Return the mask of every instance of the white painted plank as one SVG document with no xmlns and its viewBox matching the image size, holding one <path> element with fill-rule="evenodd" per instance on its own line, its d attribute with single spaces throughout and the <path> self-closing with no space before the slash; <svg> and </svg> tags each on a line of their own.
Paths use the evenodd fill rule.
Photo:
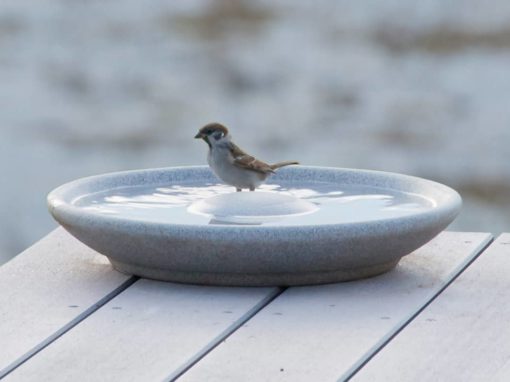
<svg viewBox="0 0 510 382">
<path fill-rule="evenodd" d="M 353 381 L 510 381 L 510 234 L 504 234 L 496 241 L 456 280 L 363 368 L 354 376 Z"/>
<path fill-rule="evenodd" d="M 404 324 L 460 271 L 483 247 L 490 239 L 490 235 L 445 232 L 428 244 L 402 260 L 396 270 L 378 277 L 353 282 L 311 287 L 290 288 L 282 294 L 180 378 L 180 381 L 334 381 L 349 374 Z"/>
<path fill-rule="evenodd" d="M 106 258 L 82 244 L 65 232 L 62 228 L 58 228 L 43 239 L 7 263 L 0 267 L 0 375 L 14 363 L 100 300 L 127 281 L 129 277 L 113 270 Z"/>
<path fill-rule="evenodd" d="M 53 381 L 158 381 L 176 375 L 195 359 L 223 339 L 225 335 L 236 328 L 277 293 L 279 288 L 244 288 L 210 287 L 174 284 L 147 280 L 140 280 L 6 377 L 5 381 L 25 381 L 30 380 Z"/>
</svg>

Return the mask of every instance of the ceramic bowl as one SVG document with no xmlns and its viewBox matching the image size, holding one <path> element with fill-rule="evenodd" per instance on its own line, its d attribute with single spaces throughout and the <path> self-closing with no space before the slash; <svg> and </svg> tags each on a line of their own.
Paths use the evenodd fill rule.
<svg viewBox="0 0 510 382">
<path fill-rule="evenodd" d="M 461 202 L 459 194 L 449 187 L 429 180 L 398 174 L 364 170 L 298 166 L 281 169 L 268 180 L 267 184 L 253 192 L 236 193 L 233 187 L 223 186 L 205 165 L 120 172 L 80 179 L 61 186 L 49 194 L 48 203 L 51 214 L 70 233 L 85 244 L 108 257 L 114 268 L 122 272 L 152 279 L 199 284 L 256 286 L 317 284 L 344 281 L 372 276 L 391 270 L 401 258 L 426 243 L 447 227 L 459 213 Z"/>
</svg>

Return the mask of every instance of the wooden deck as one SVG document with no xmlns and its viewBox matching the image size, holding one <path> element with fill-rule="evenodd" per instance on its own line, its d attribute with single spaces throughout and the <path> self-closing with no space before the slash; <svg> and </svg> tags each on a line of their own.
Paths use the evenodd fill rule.
<svg viewBox="0 0 510 382">
<path fill-rule="evenodd" d="M 80 243 L 61 229 L 57 230 L 0 268 L 0 376 L 6 381 L 335 381 L 467 381 L 510 380 L 510 234 L 504 234 L 493 242 L 490 234 L 444 232 L 431 242 L 403 259 L 394 271 L 375 278 L 352 282 L 308 287 L 278 288 L 238 288 L 193 286 L 159 282 L 123 275 L 113 270 L 106 259 Z"/>
</svg>

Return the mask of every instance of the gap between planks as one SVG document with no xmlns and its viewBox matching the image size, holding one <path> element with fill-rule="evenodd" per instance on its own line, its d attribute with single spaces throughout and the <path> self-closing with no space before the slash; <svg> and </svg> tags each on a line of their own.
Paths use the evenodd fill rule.
<svg viewBox="0 0 510 382">
<path fill-rule="evenodd" d="M 121 284 L 121 285 L 95 303 L 44 340 L 6 367 L 2 370 L 0 370 L 0 379 L 2 379 L 22 365 L 62 336 L 80 323 L 94 313 L 111 300 L 123 292 L 140 279 L 136 276 L 132 276 Z"/>
<path fill-rule="evenodd" d="M 252 318 L 259 312 L 267 306 L 287 289 L 287 287 L 278 287 L 275 291 L 271 293 L 262 300 L 216 337 L 193 357 L 191 358 L 168 377 L 163 380 L 166 382 L 173 382 L 182 376 L 208 354 L 212 351 Z"/>
<path fill-rule="evenodd" d="M 476 260 L 481 256 L 494 241 L 494 237 L 492 236 L 485 242 L 481 243 L 479 247 L 475 251 L 475 255 L 472 259 L 462 266 L 458 272 L 442 287 L 432 296 L 432 298 L 400 325 L 396 331 L 392 333 L 386 338 L 383 339 L 380 343 L 375 345 L 364 357 L 348 371 L 338 379 L 338 382 L 350 381 L 358 372 L 399 334 L 403 330 L 418 316 L 437 298 Z"/>
</svg>

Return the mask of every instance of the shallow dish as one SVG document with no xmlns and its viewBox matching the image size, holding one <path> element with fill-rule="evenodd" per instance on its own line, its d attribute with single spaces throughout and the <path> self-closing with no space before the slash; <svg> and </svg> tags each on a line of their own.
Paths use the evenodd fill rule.
<svg viewBox="0 0 510 382">
<path fill-rule="evenodd" d="M 48 197 L 49 210 L 55 219 L 74 236 L 87 245 L 108 257 L 115 269 L 127 273 L 154 279 L 187 283 L 254 286 L 315 284 L 343 281 L 372 276 L 391 270 L 401 258 L 426 243 L 444 229 L 457 215 L 462 204 L 458 193 L 449 187 L 428 180 L 399 174 L 362 170 L 298 166 L 280 170 L 265 185 L 253 192 L 235 193 L 233 188 L 221 184 L 206 166 L 187 167 L 155 169 L 113 173 L 76 180 L 52 191 Z"/>
</svg>

